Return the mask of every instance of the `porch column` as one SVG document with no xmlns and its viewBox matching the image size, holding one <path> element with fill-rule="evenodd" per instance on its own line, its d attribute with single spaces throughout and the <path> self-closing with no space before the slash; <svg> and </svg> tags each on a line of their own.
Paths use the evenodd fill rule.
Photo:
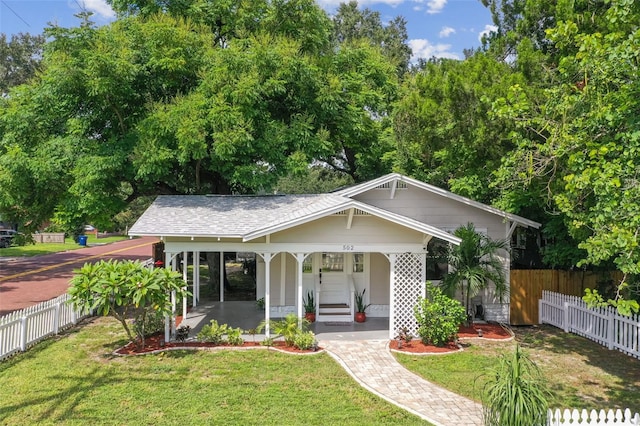
<svg viewBox="0 0 640 426">
<path fill-rule="evenodd" d="M 170 341 L 171 325 L 170 327 L 172 316 L 167 314 L 166 316 L 165 314 L 165 337 L 164 335 L 165 342 L 169 342 Z M 165 256 L 164 265 L 165 269 L 170 267 L 170 260 L 171 258 L 170 253 L 165 252 Z M 168 298 L 171 295 L 167 295 Z"/>
<path fill-rule="evenodd" d="M 390 265 L 390 274 L 389 278 L 390 288 L 390 295 L 389 318 L 389 338 L 394 340 L 395 320 L 395 307 L 396 299 L 395 295 L 396 291 L 395 287 L 396 287 L 395 279 L 396 271 L 395 272 L 397 254 L 393 253 L 384 255 L 389 259 Z"/>
<path fill-rule="evenodd" d="M 222 250 L 220 253 L 220 302 L 224 302 L 224 276 L 225 272 L 224 267 L 225 269 L 224 253 Z"/>
<path fill-rule="evenodd" d="M 296 307 L 297 315 L 299 319 L 299 327 L 302 327 L 303 309 L 303 293 L 302 289 L 303 285 L 303 262 L 306 257 L 306 253 L 296 253 L 295 256 L 297 265 L 297 270 L 296 277 L 297 281 L 296 294 Z"/>
<path fill-rule="evenodd" d="M 183 279 L 184 283 L 183 290 L 186 292 L 188 289 L 188 252 L 184 251 L 183 254 L 183 260 L 182 264 L 183 272 Z M 187 315 L 187 296 L 185 295 L 182 299 L 182 312 L 183 322 Z"/>
<path fill-rule="evenodd" d="M 193 288 L 192 307 L 196 307 L 199 300 L 200 282 L 200 275 L 199 271 L 200 267 L 199 252 L 194 250 L 193 255 Z"/>
<path fill-rule="evenodd" d="M 265 335 L 267 338 L 270 337 L 270 329 L 269 325 L 270 315 L 270 263 L 274 256 L 272 253 L 258 253 L 262 257 L 265 263 L 265 320 Z"/>
</svg>

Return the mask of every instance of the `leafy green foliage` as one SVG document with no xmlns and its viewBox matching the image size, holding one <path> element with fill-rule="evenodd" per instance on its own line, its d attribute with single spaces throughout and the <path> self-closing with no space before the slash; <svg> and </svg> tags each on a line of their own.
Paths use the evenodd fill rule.
<svg viewBox="0 0 640 426">
<path fill-rule="evenodd" d="M 10 88 L 26 83 L 33 77 L 39 69 L 40 61 L 45 40 L 44 35 L 33 35 L 26 33 L 20 33 L 16 35 L 12 35 L 8 42 L 6 34 L 0 32 L 0 94 L 7 94 Z"/>
<path fill-rule="evenodd" d="M 509 133 L 514 127 L 513 121 L 496 117 L 490 113 L 495 99 L 507 94 L 510 86 L 524 82 L 523 76 L 513 70 L 506 64 L 495 61 L 491 56 L 481 53 L 477 53 L 463 61 L 443 59 L 426 63 L 422 69 L 407 78 L 402 85 L 401 93 L 393 114 L 393 123 L 397 149 L 395 153 L 395 169 L 421 180 L 483 202 L 490 202 L 497 192 L 490 186 L 493 170 L 499 166 L 501 158 L 514 146 Z"/>
<path fill-rule="evenodd" d="M 541 373 L 533 361 L 521 350 L 520 346 L 516 346 L 514 353 L 510 355 L 503 355 L 496 370 L 494 379 L 485 385 L 483 400 L 484 412 L 484 424 L 492 426 L 542 426 L 547 424 L 548 394 Z"/>
<path fill-rule="evenodd" d="M 301 350 L 307 350 L 312 348 L 316 343 L 315 334 L 311 331 L 305 331 L 307 332 L 302 332 L 295 334 L 293 341 L 293 345 L 297 348 Z"/>
<path fill-rule="evenodd" d="M 200 341 L 208 342 L 215 344 L 221 344 L 226 342 L 225 335 L 229 332 L 230 328 L 227 324 L 218 324 L 217 320 L 212 319 L 209 324 L 204 325 L 200 331 L 197 336 Z"/>
<path fill-rule="evenodd" d="M 364 295 L 367 289 L 363 289 L 362 292 L 358 292 L 354 295 L 356 308 L 356 312 L 363 313 L 367 310 L 366 309 L 372 304 L 366 304 L 364 301 Z"/>
<path fill-rule="evenodd" d="M 500 109 L 519 125 L 517 148 L 503 161 L 501 186 L 505 192 L 542 188 L 551 208 L 563 214 L 570 234 L 584 252 L 577 266 L 613 264 L 628 277 L 640 275 L 640 218 L 637 213 L 640 208 L 639 162 L 640 154 L 639 122 L 636 112 L 639 99 L 636 64 L 640 56 L 640 33 L 637 28 L 640 21 L 639 4 L 622 0 L 603 4 L 604 12 L 597 21 L 598 32 L 583 23 L 577 13 L 548 31 L 548 37 L 563 52 L 558 59 L 558 67 L 548 71 L 557 82 L 545 91 L 542 98 L 532 97 L 516 86 Z M 614 300 L 621 311 L 627 311 L 620 291 Z"/>
<path fill-rule="evenodd" d="M 507 249 L 506 242 L 499 240 L 494 240 L 476 231 L 473 223 L 469 223 L 465 226 L 461 226 L 454 231 L 454 235 L 461 238 L 461 243 L 457 246 L 451 246 L 448 255 L 448 262 L 452 270 L 443 277 L 442 284 L 444 291 L 453 298 L 457 291 L 461 290 L 466 309 L 469 310 L 471 297 L 475 296 L 479 291 L 488 287 L 493 282 L 495 293 L 501 301 L 508 290 L 504 265 L 502 260 L 498 255 L 498 251 Z"/>
<path fill-rule="evenodd" d="M 70 302 L 74 307 L 94 310 L 97 314 L 105 316 L 112 316 L 119 321 L 129 337 L 131 341 L 135 341 L 138 346 L 144 347 L 144 332 L 140 336 L 140 341 L 134 338 L 128 323 L 129 317 L 134 310 L 142 309 L 144 315 L 151 311 L 155 311 L 159 315 L 169 315 L 171 311 L 170 293 L 175 291 L 178 298 L 184 298 L 189 294 L 179 273 L 163 268 L 150 269 L 138 261 L 102 260 L 94 264 L 86 263 L 82 268 L 74 271 L 74 276 L 71 280 L 68 292 L 71 297 Z"/>
<path fill-rule="evenodd" d="M 283 337 L 286 345 L 291 346 L 295 346 L 295 339 L 297 335 L 307 332 L 310 322 L 304 318 L 298 318 L 295 314 L 291 313 L 285 316 L 285 318 L 278 320 L 271 320 L 267 323 L 264 321 L 260 323 L 257 329 L 261 330 L 265 329 L 266 325 L 269 324 L 270 331 L 277 336 Z"/>
<path fill-rule="evenodd" d="M 132 322 L 132 327 L 138 338 L 142 338 L 164 330 L 165 320 L 164 315 L 152 308 L 144 308 L 137 314 Z"/>
<path fill-rule="evenodd" d="M 459 302 L 446 296 L 440 288 L 434 286 L 429 282 L 426 283 L 426 298 L 420 298 L 414 308 L 414 315 L 418 324 L 418 333 L 423 343 L 441 346 L 456 339 L 460 324 L 465 320 L 465 309 Z"/>
</svg>

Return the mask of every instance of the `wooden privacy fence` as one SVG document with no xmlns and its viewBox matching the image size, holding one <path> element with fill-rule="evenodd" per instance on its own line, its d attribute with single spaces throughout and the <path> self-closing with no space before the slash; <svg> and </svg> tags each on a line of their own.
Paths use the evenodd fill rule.
<svg viewBox="0 0 640 426">
<path fill-rule="evenodd" d="M 544 291 L 539 303 L 540 317 L 540 323 L 547 323 L 562 329 L 566 332 L 571 332 L 585 337 L 611 349 L 616 349 L 636 358 L 640 358 L 640 315 L 621 316 L 614 307 L 599 308 L 589 308 L 583 300 L 579 297 Z"/>
<path fill-rule="evenodd" d="M 622 273 L 616 271 L 612 272 L 571 271 L 551 270 L 510 270 L 510 324 L 515 325 L 531 325 L 539 323 L 538 312 L 538 300 L 541 299 L 543 290 L 547 290 L 564 294 L 578 296 L 584 295 L 584 290 L 588 288 L 596 288 L 600 280 L 612 280 L 613 284 L 622 280 Z"/>
<path fill-rule="evenodd" d="M 604 410 L 597 411 L 592 409 L 589 413 L 587 410 L 570 410 L 566 409 L 562 411 L 558 409 L 556 410 L 549 410 L 548 415 L 548 426 L 582 425 L 597 426 L 606 426 L 610 425 L 627 426 L 640 426 L 640 414 L 636 413 L 632 416 L 631 410 L 627 409 L 623 411 L 619 409 L 614 411 L 609 409 L 606 413 Z"/>
<path fill-rule="evenodd" d="M 25 351 L 31 346 L 50 335 L 57 334 L 64 329 L 75 325 L 77 321 L 90 315 L 88 313 L 76 310 L 67 302 L 70 296 L 66 293 L 56 298 L 34 305 L 19 311 L 13 312 L 0 318 L 0 361 L 19 351 Z"/>
</svg>

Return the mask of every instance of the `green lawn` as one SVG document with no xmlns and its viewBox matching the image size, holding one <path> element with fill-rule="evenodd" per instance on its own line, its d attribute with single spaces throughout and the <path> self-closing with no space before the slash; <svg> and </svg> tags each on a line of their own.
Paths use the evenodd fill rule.
<svg viewBox="0 0 640 426">
<path fill-rule="evenodd" d="M 244 425 L 425 425 L 424 421 L 363 390 L 328 354 L 298 356 L 263 350 L 209 352 L 205 351 L 173 351 L 162 354 L 123 358 L 111 356 L 111 351 L 124 343 L 124 333 L 112 318 L 100 318 L 66 335 L 48 340 L 28 351 L 0 364 L 0 424 L 14 425 L 49 424 L 77 425 L 98 424 L 131 425 L 207 425 L 211 424 Z"/>
<path fill-rule="evenodd" d="M 78 249 L 83 247 L 78 244 L 70 238 L 67 238 L 65 243 L 40 243 L 23 246 L 14 246 L 7 248 L 0 248 L 0 256 L 7 257 L 29 257 L 58 252 Z M 98 244 L 106 244 L 126 239 L 129 237 L 123 236 L 114 236 L 97 238 L 93 235 L 88 235 L 87 245 Z"/>
<path fill-rule="evenodd" d="M 531 357 L 541 370 L 552 394 L 551 403 L 552 408 L 573 408 L 600 409 L 629 408 L 634 412 L 640 412 L 640 360 L 606 348 L 589 340 L 550 326 L 515 328 L 516 340 Z M 461 352 L 438 356 L 412 356 L 398 353 L 397 359 L 409 369 L 429 380 L 464 396 L 480 401 L 482 388 L 490 378 L 492 369 L 497 365 L 497 358 L 502 353 L 511 353 L 517 342 L 501 343 L 475 340 Z"/>
</svg>

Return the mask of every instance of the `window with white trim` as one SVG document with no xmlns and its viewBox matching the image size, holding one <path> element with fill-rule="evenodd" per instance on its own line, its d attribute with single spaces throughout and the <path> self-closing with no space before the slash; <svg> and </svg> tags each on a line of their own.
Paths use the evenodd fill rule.
<svg viewBox="0 0 640 426">
<path fill-rule="evenodd" d="M 364 272 L 364 253 L 353 253 L 353 272 L 356 273 L 360 273 Z"/>
<path fill-rule="evenodd" d="M 333 252 L 331 253 L 322 253 L 322 272 L 344 272 L 344 254 L 337 252 Z"/>
</svg>

